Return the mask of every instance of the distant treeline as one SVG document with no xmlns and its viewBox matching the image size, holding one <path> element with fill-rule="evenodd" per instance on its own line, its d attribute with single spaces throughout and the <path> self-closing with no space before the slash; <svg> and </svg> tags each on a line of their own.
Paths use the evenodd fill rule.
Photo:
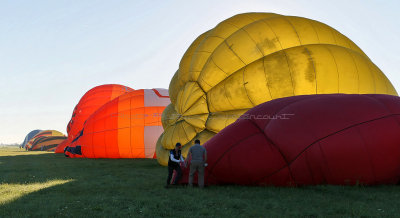
<svg viewBox="0 0 400 218">
<path fill-rule="evenodd" d="M 15 143 L 9 144 L 0 143 L 0 147 L 18 147 L 22 144 Z"/>
</svg>

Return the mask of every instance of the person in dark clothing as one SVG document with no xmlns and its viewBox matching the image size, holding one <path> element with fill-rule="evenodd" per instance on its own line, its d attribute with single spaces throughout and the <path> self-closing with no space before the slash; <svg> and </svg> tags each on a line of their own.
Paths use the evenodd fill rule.
<svg viewBox="0 0 400 218">
<path fill-rule="evenodd" d="M 177 176 L 176 176 L 174 181 L 173 182 L 174 185 L 178 184 L 178 183 L 182 176 L 182 171 L 180 165 L 180 163 L 185 163 L 183 158 L 181 154 L 181 144 L 179 143 L 177 143 L 175 147 L 176 148 L 170 151 L 170 152 L 168 164 L 168 175 L 166 188 L 168 188 L 171 182 L 172 175 L 174 170 L 177 172 Z"/>
</svg>

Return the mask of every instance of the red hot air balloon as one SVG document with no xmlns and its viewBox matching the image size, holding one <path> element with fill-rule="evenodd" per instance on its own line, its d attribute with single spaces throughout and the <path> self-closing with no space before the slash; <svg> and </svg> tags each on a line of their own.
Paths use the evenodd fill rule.
<svg viewBox="0 0 400 218">
<path fill-rule="evenodd" d="M 328 184 L 339 185 L 347 185 L 364 184 L 368 185 L 383 184 L 396 184 L 400 180 L 400 98 L 395 96 L 374 94 L 360 95 L 328 94 L 330 95 L 317 95 L 297 96 L 278 99 L 264 103 L 251 109 L 235 122 L 224 129 L 204 144 L 208 153 L 208 161 L 209 165 L 206 169 L 206 184 L 214 184 L 264 185 L 285 186 Z M 187 179 L 187 169 L 183 178 Z"/>
<path fill-rule="evenodd" d="M 68 141 L 64 143 L 56 149 L 56 153 L 61 153 L 68 144 L 69 146 L 72 142 L 78 135 L 82 129 L 85 122 L 93 113 L 103 105 L 108 102 L 123 94 L 124 94 L 134 90 L 126 86 L 115 84 L 108 84 L 95 87 L 86 92 L 82 97 L 77 105 L 75 107 L 71 119 L 68 124 L 67 129 L 68 137 Z"/>
</svg>

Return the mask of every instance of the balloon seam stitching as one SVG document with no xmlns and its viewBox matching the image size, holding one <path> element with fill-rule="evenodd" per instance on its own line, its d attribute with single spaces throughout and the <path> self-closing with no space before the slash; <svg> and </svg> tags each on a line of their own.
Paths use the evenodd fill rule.
<svg viewBox="0 0 400 218">
<path fill-rule="evenodd" d="M 215 29 L 219 24 L 224 23 L 232 25 L 233 27 L 237 28 L 237 30 L 233 32 L 228 36 L 225 39 L 221 37 L 219 38 L 223 39 L 223 41 L 215 47 L 215 48 L 211 53 L 210 55 L 205 62 L 206 63 L 207 63 L 219 46 L 223 44 L 226 40 L 234 34 L 241 29 L 245 28 L 245 27 L 254 23 L 254 22 L 248 23 L 249 24 L 242 26 L 244 27 L 239 28 L 231 23 L 225 20 L 215 26 L 212 30 L 216 30 Z M 255 22 L 264 22 L 264 20 L 266 20 L 282 16 L 283 15 L 278 15 L 280 16 L 275 16 L 267 18 L 263 18 Z M 200 73 L 199 78 L 202 73 L 204 69 L 205 65 L 205 63 L 200 71 Z M 205 41 L 208 37 L 208 35 L 206 38 L 202 40 L 202 41 L 199 45 Z"/>
<path fill-rule="evenodd" d="M 318 44 L 314 43 L 312 44 L 308 44 L 291 47 L 286 48 L 281 50 L 276 51 L 253 61 L 245 66 L 235 71 L 227 77 L 223 80 L 225 80 L 249 65 L 254 63 L 262 59 L 268 58 L 269 56 L 274 55 L 280 52 L 284 52 L 287 50 L 303 47 L 308 46 L 308 47 L 311 46 L 323 45 L 327 47 L 339 47 L 341 48 L 350 50 L 354 52 L 356 52 L 348 48 L 338 45 L 328 44 L 324 43 Z M 216 87 L 219 83 L 212 87 L 203 79 L 201 79 L 201 80 L 209 86 L 211 87 L 206 93 L 208 93 Z M 358 53 L 357 51 L 356 53 Z M 198 78 L 200 79 L 200 77 Z M 200 87 L 201 89 L 201 86 Z"/>
<path fill-rule="evenodd" d="M 331 133 L 325 136 L 320 138 L 313 142 L 304 149 L 297 155 L 296 156 L 292 161 L 290 161 L 289 165 L 290 165 L 295 161 L 307 150 L 312 146 L 318 142 L 319 142 L 330 136 L 334 135 L 340 132 L 342 132 L 351 128 L 356 127 L 363 124 L 376 121 L 379 120 L 394 116 L 400 116 L 400 114 L 390 114 L 388 115 L 372 119 L 355 124 L 349 126 Z"/>
<path fill-rule="evenodd" d="M 246 87 L 246 83 L 244 77 L 244 73 L 245 73 L 247 68 L 245 67 L 243 70 L 242 76 L 243 82 L 244 91 L 246 92 L 247 100 L 248 98 L 250 102 L 253 106 L 253 107 L 257 105 L 251 100 L 251 99 L 248 92 Z"/>
<path fill-rule="evenodd" d="M 272 173 L 261 178 L 260 181 L 273 175 L 276 173 L 277 173 L 286 167 L 288 168 L 289 174 L 293 182 L 297 185 L 297 184 L 294 177 L 293 176 L 290 167 L 290 165 L 292 161 L 287 160 L 283 153 L 280 149 L 268 136 L 265 130 L 270 124 L 270 122 L 269 121 L 263 129 L 262 129 L 259 127 L 254 123 L 261 131 L 265 136 L 268 141 L 275 147 L 281 155 L 281 156 L 284 160 L 286 164 L 287 165 L 283 167 Z M 299 103 L 303 103 L 304 105 L 304 101 L 309 101 L 320 97 L 317 95 L 314 96 L 314 98 L 308 99 L 301 99 L 293 101 L 279 109 L 274 113 L 274 117 L 275 116 L 288 107 L 294 104 Z"/>
<path fill-rule="evenodd" d="M 364 143 L 363 142 L 363 146 L 368 156 L 369 163 L 371 167 L 371 169 L 374 179 L 374 181 L 377 181 L 376 171 L 375 173 L 374 169 L 374 165 L 371 157 L 371 153 L 368 148 L 366 144 L 367 144 L 366 141 L 363 136 L 358 126 L 355 127 L 355 128 L 358 133 L 359 136 Z"/>
<path fill-rule="evenodd" d="M 321 41 L 318 33 L 314 25 L 314 23 L 311 19 L 307 19 L 307 21 L 310 25 L 314 31 L 318 40 L 318 43 L 321 44 Z M 337 44 L 336 41 L 336 39 L 333 40 L 335 40 L 335 44 Z"/>
<path fill-rule="evenodd" d="M 339 69 L 337 63 L 336 58 L 330 48 L 328 46 L 324 48 L 327 50 L 328 50 L 328 51 L 332 57 L 333 61 L 334 60 L 336 68 L 337 76 L 337 92 L 340 93 L 339 90 L 340 92 L 340 84 L 339 86 L 340 76 Z"/>
<path fill-rule="evenodd" d="M 357 85 L 358 87 L 357 92 L 360 93 L 360 79 L 359 72 L 356 61 L 353 56 L 353 53 L 352 53 L 347 50 L 346 51 L 351 57 L 353 61 L 353 63 L 356 69 L 357 73 L 357 79 L 358 77 Z"/>
</svg>

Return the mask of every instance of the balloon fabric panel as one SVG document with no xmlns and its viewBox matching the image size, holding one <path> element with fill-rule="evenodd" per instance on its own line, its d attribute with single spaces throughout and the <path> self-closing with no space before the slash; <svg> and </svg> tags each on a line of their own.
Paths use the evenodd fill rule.
<svg viewBox="0 0 400 218">
<path fill-rule="evenodd" d="M 273 100 L 259 105 L 251 109 L 235 122 L 224 129 L 204 144 L 208 155 L 208 166 L 206 170 L 206 184 L 222 184 L 292 186 L 327 184 L 338 185 L 352 185 L 363 184 L 367 185 L 390 184 L 397 184 L 400 180 L 400 112 L 400 98 L 395 96 L 371 94 L 326 94 L 322 95 L 313 95 L 295 96 Z M 187 178 L 188 169 L 186 170 L 183 178 Z"/>
</svg>

